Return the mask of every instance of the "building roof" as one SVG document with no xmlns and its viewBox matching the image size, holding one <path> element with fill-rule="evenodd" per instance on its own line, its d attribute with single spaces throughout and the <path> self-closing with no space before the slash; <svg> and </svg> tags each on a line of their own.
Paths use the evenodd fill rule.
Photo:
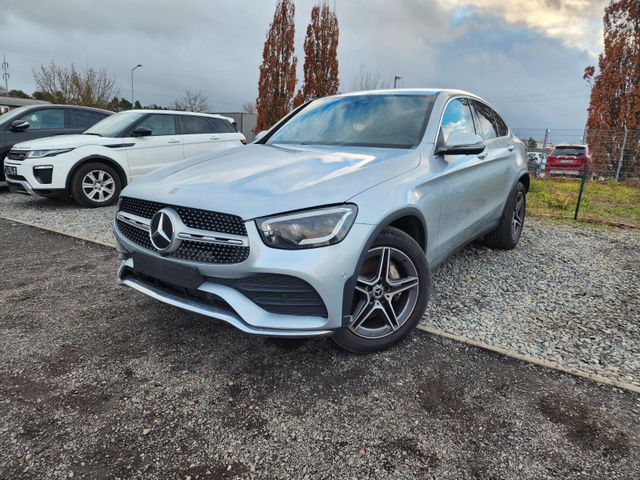
<svg viewBox="0 0 640 480">
<path fill-rule="evenodd" d="M 26 99 L 14 97 L 0 96 L 0 106 L 17 107 L 51 103 L 49 102 L 32 99 Z"/>
</svg>

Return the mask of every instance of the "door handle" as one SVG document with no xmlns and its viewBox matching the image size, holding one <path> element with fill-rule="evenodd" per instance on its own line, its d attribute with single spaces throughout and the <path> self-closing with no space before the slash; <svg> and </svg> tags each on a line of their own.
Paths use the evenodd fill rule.
<svg viewBox="0 0 640 480">
<path fill-rule="evenodd" d="M 220 140 L 220 136 L 218 136 L 215 135 L 208 138 L 211 140 Z"/>
<path fill-rule="evenodd" d="M 168 142 L 166 143 L 173 144 L 177 144 L 181 142 L 180 140 L 168 140 Z"/>
</svg>

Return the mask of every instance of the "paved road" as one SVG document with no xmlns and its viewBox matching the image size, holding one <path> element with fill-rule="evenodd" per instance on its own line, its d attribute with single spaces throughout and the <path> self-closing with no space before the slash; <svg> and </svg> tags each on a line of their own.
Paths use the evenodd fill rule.
<svg viewBox="0 0 640 480">
<path fill-rule="evenodd" d="M 418 332 L 392 351 L 363 357 L 344 353 L 325 340 L 286 342 L 247 336 L 221 324 L 154 302 L 136 292 L 114 285 L 115 258 L 111 249 L 0 220 L 0 478 L 189 478 L 470 478 L 638 478 L 640 474 L 640 396 L 514 361 Z"/>
</svg>

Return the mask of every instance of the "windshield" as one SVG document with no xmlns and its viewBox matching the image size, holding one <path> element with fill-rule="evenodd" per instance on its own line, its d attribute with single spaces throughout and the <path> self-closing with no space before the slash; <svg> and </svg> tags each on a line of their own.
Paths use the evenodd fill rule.
<svg viewBox="0 0 640 480">
<path fill-rule="evenodd" d="M 552 156 L 585 156 L 585 148 L 583 147 L 567 146 L 569 147 L 557 147 L 552 151 Z"/>
<path fill-rule="evenodd" d="M 412 148 L 420 142 L 435 96 L 431 95 L 373 94 L 319 99 L 312 102 L 275 132 L 268 140 L 267 144 L 301 144 L 359 146 L 394 148 Z"/>
<path fill-rule="evenodd" d="M 131 124 L 146 114 L 145 112 L 138 112 L 133 111 L 129 112 L 123 112 L 112 115 L 100 121 L 84 132 L 84 134 L 97 135 L 105 137 L 114 137 L 119 135 Z"/>
</svg>

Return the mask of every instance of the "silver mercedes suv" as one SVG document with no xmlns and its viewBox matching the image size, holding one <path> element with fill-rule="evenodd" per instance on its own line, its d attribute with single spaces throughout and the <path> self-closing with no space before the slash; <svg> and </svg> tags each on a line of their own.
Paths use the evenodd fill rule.
<svg viewBox="0 0 640 480">
<path fill-rule="evenodd" d="M 246 332 L 271 336 L 298 337 L 328 335 L 343 348 L 356 352 L 378 351 L 400 341 L 416 326 L 424 312 L 430 289 L 430 270 L 467 243 L 482 237 L 493 248 L 513 249 L 519 241 L 523 228 L 528 181 L 526 149 L 485 101 L 464 91 L 416 89 L 360 92 L 317 99 L 299 107 L 249 145 L 187 160 L 144 176 L 123 191 L 113 229 L 122 263 L 118 273 L 118 282 L 174 306 L 224 321 Z"/>
</svg>

